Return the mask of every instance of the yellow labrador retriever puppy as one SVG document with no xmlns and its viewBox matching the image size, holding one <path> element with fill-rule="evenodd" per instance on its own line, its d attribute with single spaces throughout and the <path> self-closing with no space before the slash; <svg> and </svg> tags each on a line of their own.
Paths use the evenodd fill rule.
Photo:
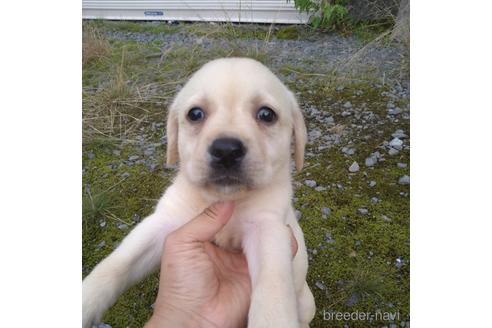
<svg viewBox="0 0 492 328">
<path fill-rule="evenodd" d="M 213 203 L 222 200 L 235 200 L 236 206 L 233 216 L 221 232 L 216 235 L 215 243 L 225 248 L 243 250 L 247 259 L 252 282 L 252 296 L 248 319 L 248 327 L 307 327 L 314 316 L 315 310 L 314 298 L 306 282 L 308 262 L 303 234 L 296 220 L 291 201 L 292 196 L 290 155 L 292 137 L 294 141 L 295 163 L 298 171 L 302 168 L 306 138 L 306 129 L 300 109 L 294 96 L 271 71 L 257 61 L 244 58 L 229 58 L 211 61 L 196 72 L 177 95 L 169 110 L 167 126 L 167 164 L 173 164 L 180 160 L 179 173 L 158 203 L 154 213 L 141 222 L 124 240 L 114 252 L 95 267 L 83 282 L 83 327 L 88 327 L 100 321 L 104 313 L 125 289 L 143 278 L 158 266 L 166 236 L 196 216 Z M 298 244 L 298 251 L 293 261 L 291 255 L 290 234 L 286 225 L 290 225 Z"/>
</svg>

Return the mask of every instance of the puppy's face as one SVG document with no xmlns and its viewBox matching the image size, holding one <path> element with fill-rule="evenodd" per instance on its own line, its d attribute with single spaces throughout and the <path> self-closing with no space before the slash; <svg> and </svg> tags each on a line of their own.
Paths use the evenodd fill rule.
<svg viewBox="0 0 492 328">
<path fill-rule="evenodd" d="M 294 131 L 297 169 L 302 168 L 306 133 L 302 116 L 294 96 L 265 66 L 251 59 L 239 58 L 213 60 L 196 72 L 176 97 L 169 111 L 168 124 L 168 143 L 167 160 L 169 165 L 180 159 L 180 168 L 190 182 L 202 188 L 225 194 L 260 188 L 273 182 L 280 172 L 289 172 L 291 139 Z"/>
</svg>

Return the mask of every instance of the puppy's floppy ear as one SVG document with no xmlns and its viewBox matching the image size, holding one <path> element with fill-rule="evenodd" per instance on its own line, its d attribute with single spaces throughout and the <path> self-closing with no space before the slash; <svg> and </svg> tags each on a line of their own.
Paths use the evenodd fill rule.
<svg viewBox="0 0 492 328">
<path fill-rule="evenodd" d="M 306 127 L 302 113 L 295 96 L 291 94 L 292 109 L 293 119 L 294 141 L 294 157 L 297 171 L 299 172 L 302 170 L 304 163 L 304 157 L 305 147 L 307 140 L 307 132 Z"/>
<path fill-rule="evenodd" d="M 167 128 L 167 147 L 166 162 L 168 166 L 174 165 L 178 160 L 179 156 L 178 149 L 178 119 L 177 110 L 175 110 L 174 104 L 168 109 Z"/>
</svg>

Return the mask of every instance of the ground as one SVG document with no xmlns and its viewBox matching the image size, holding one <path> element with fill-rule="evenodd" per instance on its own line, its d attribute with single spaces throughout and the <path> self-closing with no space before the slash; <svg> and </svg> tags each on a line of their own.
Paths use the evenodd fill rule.
<svg viewBox="0 0 492 328">
<path fill-rule="evenodd" d="M 164 167 L 166 146 L 165 119 L 169 102 L 193 71 L 211 59 L 226 56 L 249 56 L 266 64 L 296 93 L 307 121 L 309 135 L 305 170 L 294 175 L 295 205 L 300 224 L 305 233 L 309 256 L 308 282 L 315 296 L 317 312 L 311 327 L 409 327 L 409 282 L 410 262 L 409 239 L 409 162 L 410 158 L 408 48 L 391 40 L 386 34 L 375 34 L 363 29 L 354 31 L 352 35 L 327 34 L 304 27 L 259 26 L 255 25 L 182 24 L 84 21 L 83 68 L 83 276 L 114 249 L 136 224 L 152 211 L 158 199 L 175 175 L 175 171 Z M 141 327 L 151 314 L 158 286 L 157 272 L 127 291 L 104 317 L 104 322 L 113 327 Z M 371 320 L 328 320 L 331 312 L 371 312 L 374 316 Z"/>
</svg>

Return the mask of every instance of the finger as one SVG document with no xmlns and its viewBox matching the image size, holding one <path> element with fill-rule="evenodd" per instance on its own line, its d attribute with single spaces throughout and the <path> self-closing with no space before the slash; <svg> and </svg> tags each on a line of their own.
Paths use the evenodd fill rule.
<svg viewBox="0 0 492 328">
<path fill-rule="evenodd" d="M 298 244 L 292 229 L 290 225 L 287 225 L 287 226 L 289 229 L 291 244 L 291 250 L 292 258 L 294 258 L 297 253 L 298 249 Z"/>
<path fill-rule="evenodd" d="M 198 241 L 204 242 L 212 240 L 217 232 L 219 232 L 231 217 L 234 209 L 234 203 L 230 201 L 228 202 L 222 202 L 216 203 L 206 209 L 194 219 L 183 226 L 174 232 L 173 240 L 189 242 Z"/>
</svg>

